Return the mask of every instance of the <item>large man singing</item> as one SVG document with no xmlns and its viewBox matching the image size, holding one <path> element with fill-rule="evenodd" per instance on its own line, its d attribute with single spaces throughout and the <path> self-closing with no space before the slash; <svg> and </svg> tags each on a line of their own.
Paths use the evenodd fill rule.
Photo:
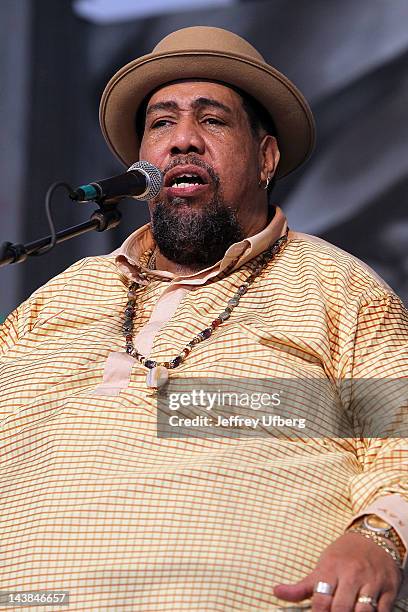
<svg viewBox="0 0 408 612">
<path fill-rule="evenodd" d="M 111 149 L 126 166 L 141 158 L 157 166 L 164 175 L 163 188 L 149 204 L 151 223 L 133 232 L 114 254 L 81 260 L 40 288 L 6 320 L 1 330 L 1 498 L 2 590 L 64 589 L 70 592 L 69 611 L 257 611 L 289 608 L 336 611 L 408 610 L 402 589 L 408 539 L 408 444 L 403 437 L 302 438 L 211 436 L 157 437 L 156 390 L 174 379 L 325 379 L 338 394 L 327 398 L 327 410 L 353 412 L 353 399 L 340 391 L 340 381 L 360 379 L 404 379 L 408 371 L 408 314 L 397 295 L 362 262 L 322 240 L 289 230 L 283 211 L 269 202 L 273 183 L 305 162 L 314 147 L 314 122 L 308 104 L 293 83 L 266 62 L 250 44 L 234 34 L 217 28 L 193 27 L 170 34 L 149 54 L 133 61 L 115 74 L 103 92 L 100 115 L 102 130 Z M 304 396 L 305 409 L 312 414 L 316 406 Z"/>
</svg>

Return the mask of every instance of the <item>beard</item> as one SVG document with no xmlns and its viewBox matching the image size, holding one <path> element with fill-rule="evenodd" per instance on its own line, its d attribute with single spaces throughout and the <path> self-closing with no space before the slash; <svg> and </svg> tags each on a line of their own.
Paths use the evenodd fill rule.
<svg viewBox="0 0 408 612">
<path fill-rule="evenodd" d="M 206 169 L 214 185 L 214 196 L 200 208 L 189 204 L 187 198 L 171 198 L 167 201 L 161 200 L 157 198 L 152 215 L 152 233 L 160 252 L 169 260 L 181 266 L 196 270 L 202 269 L 210 266 L 221 260 L 229 246 L 244 239 L 244 233 L 236 217 L 235 211 L 224 201 L 219 184 L 219 177 L 215 174 L 214 170 L 199 158 L 189 155 L 181 159 L 177 158 L 167 167 L 166 171 L 182 163 L 191 163 Z M 183 208 L 182 213 L 178 215 L 177 208 Z"/>
</svg>

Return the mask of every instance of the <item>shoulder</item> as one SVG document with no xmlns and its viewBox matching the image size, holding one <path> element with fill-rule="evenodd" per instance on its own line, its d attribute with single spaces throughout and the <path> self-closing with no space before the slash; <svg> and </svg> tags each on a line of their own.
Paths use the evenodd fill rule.
<svg viewBox="0 0 408 612">
<path fill-rule="evenodd" d="M 126 280 L 117 268 L 114 257 L 109 255 L 83 258 L 73 264 L 35 291 L 19 308 L 25 312 L 29 312 L 31 322 L 42 313 L 51 313 L 77 309 L 80 306 L 84 306 L 106 300 L 115 293 L 122 294 Z"/>
<path fill-rule="evenodd" d="M 345 301 L 357 299 L 362 306 L 364 301 L 369 302 L 373 300 L 382 299 L 386 296 L 395 296 L 393 289 L 370 267 L 353 255 L 330 243 L 318 237 L 298 232 L 290 232 L 289 236 L 290 240 L 285 252 L 285 265 L 287 273 L 292 272 L 294 276 L 301 277 L 303 282 L 319 286 L 324 293 L 335 295 L 338 300 Z"/>
<path fill-rule="evenodd" d="M 77 261 L 70 266 L 65 270 L 51 279 L 45 284 L 35 291 L 29 299 L 48 296 L 52 296 L 62 292 L 63 293 L 79 291 L 82 293 L 89 291 L 95 293 L 96 289 L 101 289 L 105 284 L 109 286 L 113 279 L 121 279 L 122 275 L 117 268 L 114 256 L 108 255 L 106 256 L 96 256 L 84 258 Z"/>
<path fill-rule="evenodd" d="M 3 352 L 28 333 L 44 318 L 55 317 L 70 311 L 77 312 L 84 306 L 85 310 L 97 302 L 106 299 L 108 292 L 110 297 L 116 291 L 119 296 L 123 294 L 124 279 L 116 267 L 115 258 L 109 255 L 84 258 L 76 262 L 64 271 L 54 277 L 38 289 L 9 315 L 6 320 L 0 327 L 0 342 Z"/>
</svg>

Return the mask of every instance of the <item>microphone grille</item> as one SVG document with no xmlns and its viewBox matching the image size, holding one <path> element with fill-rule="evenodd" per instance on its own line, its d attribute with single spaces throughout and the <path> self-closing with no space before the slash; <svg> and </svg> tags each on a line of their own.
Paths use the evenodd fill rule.
<svg viewBox="0 0 408 612">
<path fill-rule="evenodd" d="M 129 167 L 127 171 L 138 170 L 142 170 L 146 174 L 147 180 L 147 186 L 146 191 L 142 194 L 133 197 L 140 200 L 147 200 L 152 199 L 158 195 L 162 187 L 163 181 L 163 176 L 160 170 L 152 164 L 146 161 L 142 160 L 133 164 Z"/>
</svg>

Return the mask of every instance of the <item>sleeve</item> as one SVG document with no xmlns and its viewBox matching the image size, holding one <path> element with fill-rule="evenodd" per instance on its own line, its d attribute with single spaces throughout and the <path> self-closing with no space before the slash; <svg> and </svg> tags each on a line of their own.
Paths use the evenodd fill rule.
<svg viewBox="0 0 408 612">
<path fill-rule="evenodd" d="M 13 347 L 18 340 L 18 324 L 19 312 L 17 308 L 16 310 L 12 312 L 0 326 L 0 356 L 5 354 L 9 349 Z"/>
<path fill-rule="evenodd" d="M 39 314 L 51 303 L 55 296 L 63 291 L 65 286 L 69 285 L 70 281 L 78 274 L 91 258 L 85 258 L 76 262 L 63 272 L 54 277 L 44 285 L 38 289 L 25 301 L 16 309 L 12 312 L 0 326 L 0 361 L 11 350 L 15 347 L 24 336 L 32 330 L 37 321 Z"/>
<path fill-rule="evenodd" d="M 0 360 L 11 350 L 17 345 L 19 341 L 33 326 L 38 315 L 41 298 L 41 289 L 40 289 L 10 314 L 0 326 Z M 40 301 L 35 300 L 38 293 Z"/>
<path fill-rule="evenodd" d="M 384 292 L 382 296 L 365 302 L 360 308 L 353 340 L 352 362 L 350 369 L 351 385 L 346 385 L 348 404 L 352 409 L 354 424 L 363 427 L 361 437 L 355 440 L 357 454 L 362 470 L 351 479 L 349 489 L 354 515 L 349 525 L 357 518 L 369 513 L 377 514 L 393 526 L 408 551 L 408 312 L 398 297 L 391 293 Z M 405 570 L 404 586 L 400 594 L 408 595 L 407 553 L 404 558 Z"/>
</svg>

